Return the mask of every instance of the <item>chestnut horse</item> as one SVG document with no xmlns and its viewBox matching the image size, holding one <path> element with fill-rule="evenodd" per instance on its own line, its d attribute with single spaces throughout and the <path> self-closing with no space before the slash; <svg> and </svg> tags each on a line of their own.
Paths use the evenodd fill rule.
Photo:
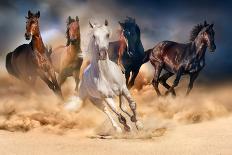
<svg viewBox="0 0 232 155">
<path fill-rule="evenodd" d="M 66 46 L 61 46 L 55 49 L 53 53 L 51 55 L 52 64 L 53 64 L 55 69 L 59 74 L 58 78 L 58 82 L 60 86 L 64 83 L 67 77 L 73 76 L 75 80 L 76 84 L 76 90 L 77 90 L 79 82 L 79 74 L 81 65 L 83 60 L 80 56 L 81 52 L 81 50 L 80 43 L 81 45 L 80 32 L 79 19 L 76 15 L 76 19 L 72 19 L 69 15 L 67 22 L 67 30 L 66 32 L 67 42 Z"/>
<path fill-rule="evenodd" d="M 158 85 L 160 82 L 168 91 L 165 93 L 167 94 L 171 92 L 175 97 L 176 94 L 174 89 L 179 83 L 179 81 L 182 75 L 188 74 L 190 77 L 190 81 L 188 86 L 187 95 L 188 95 L 193 87 L 194 82 L 198 76 L 200 71 L 204 68 L 205 64 L 205 53 L 208 47 L 211 52 L 214 52 L 216 48 L 214 41 L 214 33 L 213 24 L 208 24 L 205 20 L 204 24 L 200 24 L 195 26 L 191 32 L 190 43 L 183 44 L 170 41 L 164 41 L 157 44 L 153 49 L 147 50 L 147 54 L 144 60 L 144 62 L 150 61 L 153 66 L 155 70 L 154 77 L 152 83 L 159 97 L 161 94 L 159 90 Z M 166 83 L 167 79 L 173 75 L 176 74 L 175 80 L 171 86 Z M 160 75 L 163 68 L 166 72 L 160 78 Z"/>
<path fill-rule="evenodd" d="M 49 88 L 53 90 L 55 94 L 62 98 L 62 93 L 60 88 L 56 79 L 55 72 L 50 61 L 49 56 L 50 51 L 45 47 L 40 34 L 39 23 L 40 12 L 35 13 L 35 14 L 30 11 L 28 11 L 28 17 L 26 17 L 27 21 L 26 22 L 26 28 L 25 39 L 28 40 L 32 39 L 31 40 L 30 44 L 25 44 L 21 45 L 14 50 L 14 51 L 7 54 L 6 59 L 6 68 L 8 72 L 8 73 L 25 82 L 32 86 L 33 86 L 36 80 L 37 76 L 38 76 L 47 84 Z"/>
</svg>

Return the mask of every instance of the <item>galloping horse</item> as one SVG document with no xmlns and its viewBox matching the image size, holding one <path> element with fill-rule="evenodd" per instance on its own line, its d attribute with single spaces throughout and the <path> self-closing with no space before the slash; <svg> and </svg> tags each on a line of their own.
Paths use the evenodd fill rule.
<svg viewBox="0 0 232 155">
<path fill-rule="evenodd" d="M 8 53 L 6 57 L 6 66 L 8 73 L 14 76 L 19 79 L 24 81 L 29 84 L 33 86 L 36 80 L 37 76 L 39 76 L 49 87 L 51 89 L 59 96 L 62 98 L 62 95 L 61 90 L 56 79 L 55 72 L 53 68 L 48 55 L 49 55 L 50 51 L 47 50 L 44 45 L 40 34 L 39 23 L 40 12 L 39 11 L 35 14 L 30 11 L 28 11 L 28 17 L 27 17 L 25 38 L 26 40 L 30 40 L 32 36 L 32 41 L 28 44 L 24 44 L 18 47 L 12 52 Z"/>
<path fill-rule="evenodd" d="M 187 94 L 188 95 L 193 87 L 193 84 L 199 73 L 203 69 L 205 65 L 205 53 L 208 47 L 211 52 L 214 52 L 216 48 L 214 41 L 214 35 L 213 24 L 208 24 L 205 20 L 204 24 L 199 24 L 195 26 L 191 32 L 190 43 L 184 44 L 174 42 L 170 41 L 164 41 L 157 44 L 154 48 L 147 51 L 147 55 L 145 57 L 144 62 L 150 61 L 153 66 L 155 70 L 155 74 L 152 83 L 159 97 L 161 94 L 159 90 L 158 85 L 160 82 L 168 91 L 165 93 L 167 94 L 171 92 L 175 97 L 176 94 L 174 88 L 177 86 L 182 75 L 189 74 L 190 80 L 188 87 Z M 167 79 L 176 73 L 176 77 L 172 85 L 170 86 L 166 83 Z M 162 69 L 168 71 L 159 78 Z"/>
<path fill-rule="evenodd" d="M 110 41 L 109 50 L 109 59 L 117 63 L 125 69 L 126 85 L 127 83 L 128 88 L 131 88 L 134 84 L 135 79 L 139 72 L 139 70 L 141 66 L 144 62 L 145 56 L 144 50 L 140 37 L 140 29 L 138 25 L 136 24 L 135 20 L 129 17 L 123 22 L 119 22 L 119 23 L 121 27 L 122 31 L 119 41 L 111 42 Z M 132 75 L 130 79 L 130 74 L 132 71 Z"/>
<path fill-rule="evenodd" d="M 51 55 L 52 63 L 54 66 L 55 70 L 59 73 L 58 80 L 60 87 L 65 81 L 67 77 L 72 76 L 73 76 L 76 82 L 76 90 L 77 90 L 79 82 L 79 75 L 80 69 L 83 59 L 78 56 L 81 54 L 81 50 L 80 45 L 81 44 L 80 33 L 79 19 L 76 15 L 76 19 L 72 19 L 69 15 L 67 22 L 67 30 L 66 32 L 67 42 L 66 46 L 62 46 L 54 50 L 52 54 Z"/>
<path fill-rule="evenodd" d="M 105 21 L 105 25 L 94 25 L 90 23 L 90 25 L 93 29 L 92 35 L 87 53 L 90 59 L 90 63 L 84 72 L 82 80 L 81 79 L 78 95 L 76 102 L 71 101 L 66 104 L 65 108 L 71 110 L 76 109 L 78 110 L 86 99 L 88 99 L 108 116 L 113 126 L 117 132 L 122 132 L 120 127 L 114 120 L 108 108 L 109 108 L 116 114 L 118 118 L 120 123 L 123 124 L 125 130 L 130 132 L 130 127 L 127 125 L 125 117 L 118 111 L 115 105 L 113 98 L 119 95 L 120 104 L 120 108 L 130 117 L 132 122 L 134 122 L 137 128 L 141 128 L 141 124 L 136 118 L 136 103 L 132 98 L 128 89 L 127 89 L 125 80 L 119 66 L 110 60 L 109 60 L 107 51 L 109 46 L 109 36 L 108 23 L 109 22 Z M 130 108 L 134 115 L 130 115 L 128 112 L 121 108 L 122 102 L 122 97 L 125 97 L 129 103 Z"/>
</svg>

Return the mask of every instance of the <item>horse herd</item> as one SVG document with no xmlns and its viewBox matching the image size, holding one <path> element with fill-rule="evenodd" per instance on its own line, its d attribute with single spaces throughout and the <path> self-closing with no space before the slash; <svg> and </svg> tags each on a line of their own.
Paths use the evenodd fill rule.
<svg viewBox="0 0 232 155">
<path fill-rule="evenodd" d="M 126 119 L 116 107 L 114 98 L 119 96 L 119 106 L 122 112 L 129 116 L 130 120 L 135 123 L 137 129 L 143 128 L 141 122 L 137 120 L 136 109 L 136 104 L 131 95 L 128 89 L 133 86 L 136 77 L 142 64 L 150 61 L 155 70 L 152 82 L 157 95 L 161 95 L 158 86 L 160 82 L 167 90 L 165 94 L 169 94 L 176 95 L 174 88 L 177 86 L 182 75 L 189 74 L 190 78 L 187 94 L 191 91 L 193 84 L 199 73 L 205 65 L 205 53 L 208 47 L 212 53 L 216 48 L 214 41 L 214 33 L 213 24 L 208 24 L 206 21 L 202 24 L 196 25 L 191 32 L 190 42 L 185 44 L 169 41 L 163 41 L 159 43 L 152 48 L 145 51 L 142 44 L 140 34 L 140 29 L 133 18 L 127 17 L 123 22 L 119 22 L 121 29 L 119 41 L 109 42 L 110 35 L 109 30 L 108 21 L 101 25 L 89 23 L 92 30 L 87 52 L 81 52 L 81 42 L 79 21 L 78 17 L 74 18 L 68 17 L 66 34 L 67 42 L 66 46 L 61 46 L 55 49 L 48 49 L 44 44 L 40 33 L 39 22 L 40 12 L 34 13 L 28 11 L 26 26 L 25 39 L 32 41 L 28 44 L 24 44 L 18 47 L 12 52 L 8 53 L 6 57 L 6 66 L 8 73 L 25 82 L 33 86 L 37 77 L 40 77 L 48 86 L 56 94 L 63 99 L 61 90 L 61 86 L 69 76 L 73 76 L 76 83 L 76 90 L 77 94 L 65 103 L 65 109 L 70 110 L 79 110 L 84 101 L 88 99 L 107 115 L 116 131 L 122 132 L 121 128 L 113 118 L 111 114 L 110 110 L 117 115 L 119 121 L 123 126 L 126 131 L 130 131 L 131 127 L 127 124 Z M 122 106 L 127 99 L 132 114 Z M 172 85 L 167 84 L 167 79 L 174 75 L 176 76 Z M 162 70 L 166 72 L 161 76 Z M 58 75 L 58 81 L 56 77 L 56 72 Z M 80 55 L 84 55 L 84 59 Z"/>
</svg>

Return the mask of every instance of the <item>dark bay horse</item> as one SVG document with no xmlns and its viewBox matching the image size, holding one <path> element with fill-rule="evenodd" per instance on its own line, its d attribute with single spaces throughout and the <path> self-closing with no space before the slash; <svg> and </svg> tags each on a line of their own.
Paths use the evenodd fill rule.
<svg viewBox="0 0 232 155">
<path fill-rule="evenodd" d="M 39 23 L 40 12 L 35 13 L 35 14 L 30 11 L 28 11 L 28 17 L 26 17 L 27 21 L 26 22 L 26 28 L 25 39 L 28 40 L 32 39 L 31 40 L 30 44 L 25 44 L 21 45 L 14 50 L 14 51 L 7 54 L 6 59 L 6 68 L 9 74 L 10 74 L 32 86 L 35 84 L 36 79 L 38 76 L 47 84 L 49 88 L 53 90 L 55 94 L 62 98 L 62 93 L 57 81 L 56 78 L 55 72 L 50 61 L 49 55 L 50 51 L 45 47 L 40 34 Z"/>
<path fill-rule="evenodd" d="M 76 82 L 76 90 L 77 90 L 79 82 L 79 78 L 80 68 L 82 64 L 83 59 L 80 57 L 81 51 L 81 46 L 80 48 L 81 43 L 80 30 L 79 22 L 79 18 L 76 16 L 75 20 L 69 16 L 67 20 L 67 27 L 66 34 L 67 42 L 66 46 L 62 46 L 52 51 L 54 52 L 51 55 L 52 63 L 54 67 L 59 74 L 58 78 L 58 82 L 60 86 L 64 83 L 67 77 L 73 76 Z"/>
<path fill-rule="evenodd" d="M 205 53 L 208 47 L 211 52 L 214 52 L 216 48 L 214 41 L 214 33 L 213 24 L 208 24 L 205 20 L 204 24 L 199 24 L 194 27 L 191 32 L 190 42 L 186 44 L 178 43 L 171 41 L 164 41 L 157 44 L 154 48 L 147 51 L 147 55 L 145 57 L 144 62 L 150 61 L 153 66 L 155 70 L 154 77 L 152 83 L 159 97 L 161 94 L 159 90 L 158 85 L 160 82 L 168 91 L 165 93 L 167 94 L 171 92 L 175 97 L 176 94 L 174 88 L 177 86 L 182 75 L 188 74 L 190 77 L 190 81 L 188 86 L 187 95 L 188 95 L 193 87 L 194 82 L 198 76 L 199 72 L 204 68 L 205 64 Z M 167 79 L 174 75 L 176 74 L 175 80 L 171 86 L 166 83 Z M 160 75 L 163 68 L 166 72 L 160 78 Z"/>
<path fill-rule="evenodd" d="M 126 81 L 128 88 L 131 88 L 134 84 L 135 79 L 139 72 L 139 70 L 141 66 L 144 62 L 145 56 L 144 50 L 140 37 L 140 29 L 138 25 L 136 24 L 135 19 L 133 19 L 129 17 L 127 17 L 127 19 L 123 22 L 119 22 L 120 25 L 122 30 L 122 33 L 119 40 L 114 42 L 110 42 L 109 47 L 109 58 L 116 63 L 124 67 L 125 73 Z M 131 79 L 130 76 L 131 72 L 132 74 Z"/>
</svg>

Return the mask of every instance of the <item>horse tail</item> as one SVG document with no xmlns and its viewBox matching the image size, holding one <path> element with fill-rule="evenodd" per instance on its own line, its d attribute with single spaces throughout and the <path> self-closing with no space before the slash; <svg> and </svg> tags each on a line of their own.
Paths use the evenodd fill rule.
<svg viewBox="0 0 232 155">
<path fill-rule="evenodd" d="M 12 61 L 11 63 L 12 59 L 13 53 L 11 52 L 7 54 L 6 57 L 6 65 L 5 63 L 7 71 L 7 72 L 12 75 L 16 77 L 18 77 L 18 76 L 15 72 L 12 65 Z"/>
<path fill-rule="evenodd" d="M 149 61 L 151 52 L 154 50 L 152 49 L 147 49 L 149 50 L 145 51 L 145 55 L 143 60 L 143 64 Z"/>
</svg>

